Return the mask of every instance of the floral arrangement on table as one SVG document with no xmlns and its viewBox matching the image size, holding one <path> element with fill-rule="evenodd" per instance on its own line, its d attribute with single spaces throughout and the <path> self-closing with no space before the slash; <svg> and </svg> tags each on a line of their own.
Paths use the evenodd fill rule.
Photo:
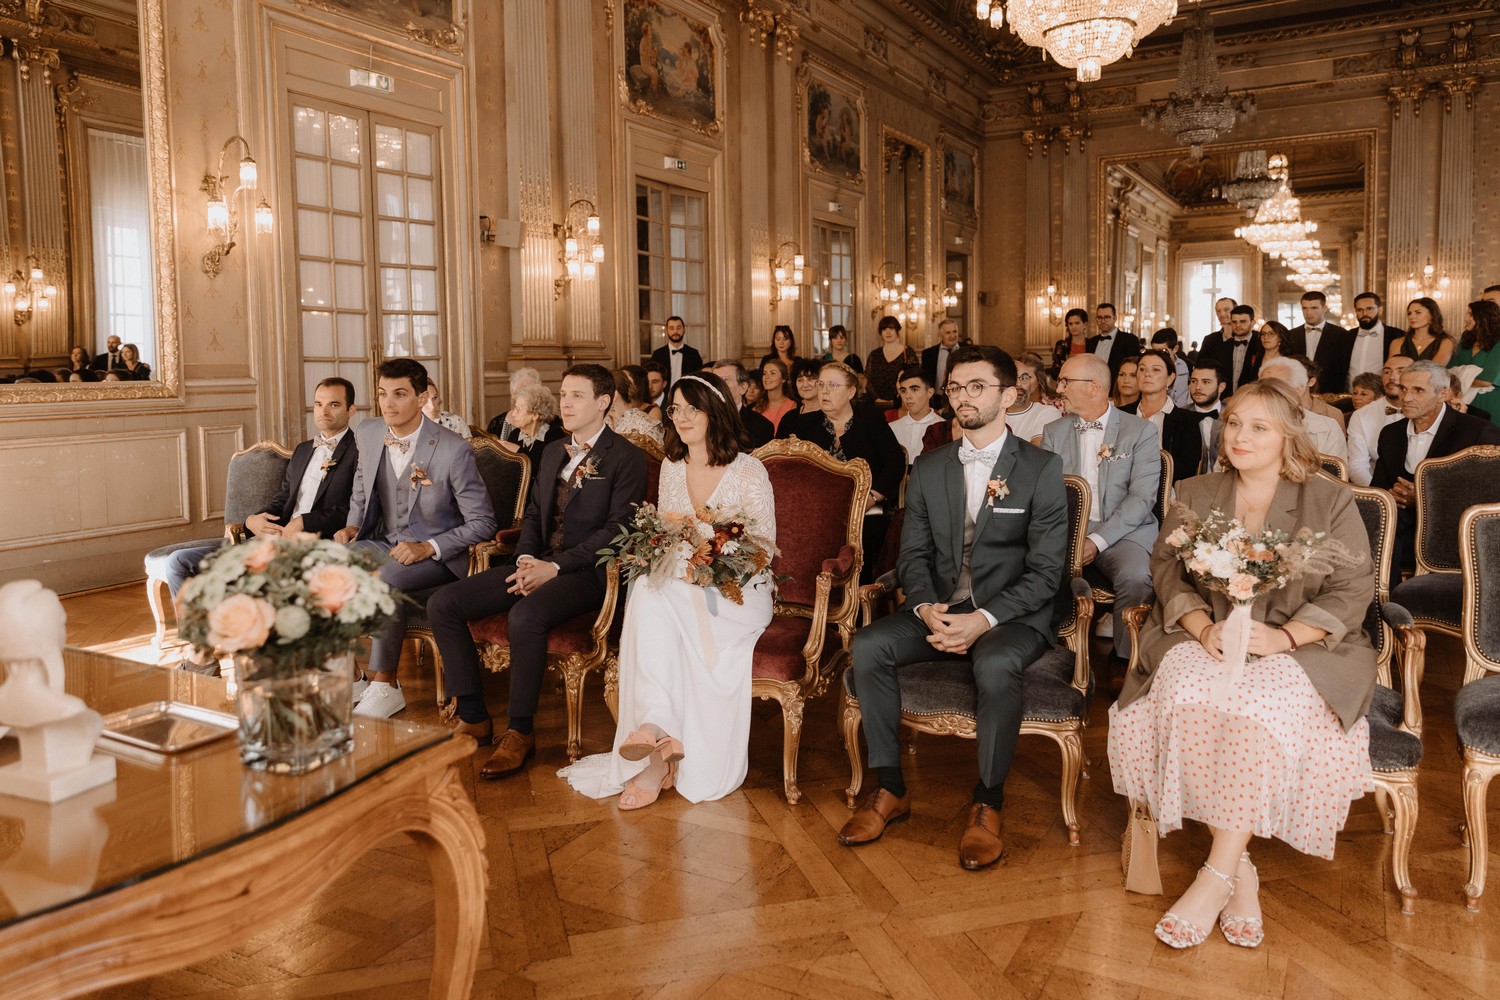
<svg viewBox="0 0 1500 1000">
<path fill-rule="evenodd" d="M 654 581 L 677 579 L 721 594 L 736 604 L 743 605 L 743 589 L 753 578 L 766 572 L 778 550 L 768 539 L 750 533 L 744 516 L 705 505 L 690 515 L 661 513 L 652 503 L 640 504 L 631 525 L 622 528 L 609 547 L 599 551 L 599 564 L 616 563 L 626 583 L 642 575 Z"/>
<path fill-rule="evenodd" d="M 1247 657 L 1252 605 L 1258 597 L 1285 587 L 1292 580 L 1308 572 L 1325 573 L 1358 563 L 1357 557 L 1341 543 L 1322 532 L 1303 527 L 1294 535 L 1269 527 L 1251 533 L 1241 521 L 1214 507 L 1207 518 L 1201 518 L 1180 502 L 1173 508 L 1183 521 L 1163 541 L 1184 564 L 1189 574 L 1207 589 L 1224 594 L 1233 606 L 1225 626 L 1222 645 L 1230 682 L 1236 681 Z"/>
<path fill-rule="evenodd" d="M 273 661 L 272 671 L 287 675 L 345 653 L 382 618 L 394 613 L 396 595 L 378 575 L 379 556 L 307 533 L 255 539 L 219 550 L 204 559 L 197 574 L 181 589 L 176 600 L 180 636 L 190 643 L 225 654 L 247 654 Z"/>
</svg>

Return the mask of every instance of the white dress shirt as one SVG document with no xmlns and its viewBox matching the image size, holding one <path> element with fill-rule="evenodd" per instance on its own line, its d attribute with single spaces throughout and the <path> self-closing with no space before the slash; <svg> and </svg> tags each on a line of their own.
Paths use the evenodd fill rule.
<svg viewBox="0 0 1500 1000">
<path fill-rule="evenodd" d="M 949 356 L 951 352 L 949 348 L 945 347 L 940 344 L 938 348 L 935 371 L 936 385 L 941 392 L 946 383 Z"/>
<path fill-rule="evenodd" d="M 1399 406 L 1392 406 L 1386 398 L 1382 398 L 1355 410 L 1348 420 L 1348 464 L 1351 483 L 1362 486 L 1369 486 L 1373 475 L 1373 469 L 1378 457 L 1379 436 L 1386 426 L 1403 418 Z"/>
<path fill-rule="evenodd" d="M 1368 372 L 1380 373 L 1385 357 L 1385 328 L 1383 324 L 1377 324 L 1369 330 L 1360 329 L 1356 331 L 1356 335 L 1350 358 L 1349 375 L 1351 384 L 1356 375 Z"/>
<path fill-rule="evenodd" d="M 891 430 L 905 451 L 909 467 L 922 452 L 922 442 L 927 428 L 933 424 L 942 422 L 943 417 L 930 409 L 919 421 L 907 414 L 890 423 Z"/>
<path fill-rule="evenodd" d="M 1158 432 L 1158 441 L 1164 440 L 1164 419 L 1166 414 L 1174 410 L 1176 407 L 1170 395 L 1165 399 L 1163 407 L 1147 418 L 1138 408 L 1136 413 L 1154 425 Z"/>
<path fill-rule="evenodd" d="M 682 377 L 683 353 L 683 348 L 669 346 L 669 356 L 670 368 L 669 379 L 670 383 L 674 384 Z"/>
<path fill-rule="evenodd" d="M 1119 331 L 1115 330 L 1108 334 L 1100 334 L 1093 352 L 1095 356 L 1108 363 L 1114 343 L 1114 338 L 1118 336 Z"/>
<path fill-rule="evenodd" d="M 312 510 L 320 484 L 326 478 L 328 470 L 323 467 L 324 463 L 330 461 L 344 436 L 350 432 L 347 426 L 344 430 L 335 435 L 325 444 L 321 435 L 314 438 L 315 444 L 312 454 L 299 485 L 298 492 L 292 515 L 293 518 L 301 517 Z"/>
<path fill-rule="evenodd" d="M 1047 404 L 1032 402 L 1027 409 L 1016 413 L 1006 412 L 1004 417 L 1008 430 L 1014 433 L 1022 440 L 1030 442 L 1039 437 L 1047 425 L 1063 416 L 1062 412 L 1055 407 Z"/>
<path fill-rule="evenodd" d="M 1324 331 L 1325 323 L 1314 326 L 1304 324 L 1305 354 L 1309 358 L 1314 357 Z"/>
<path fill-rule="evenodd" d="M 417 428 L 408 435 L 396 439 L 407 443 L 408 447 L 404 450 L 392 444 L 386 444 L 386 454 L 391 464 L 392 470 L 397 480 L 403 479 L 413 459 L 417 439 L 421 431 L 421 422 L 419 421 Z M 435 540 L 427 539 L 426 543 L 434 550 L 431 558 L 435 561 L 441 561 L 441 552 Z M 395 434 L 388 427 L 388 434 Z"/>
<path fill-rule="evenodd" d="M 1437 431 L 1448 409 L 1447 405 L 1442 403 L 1436 417 L 1426 431 L 1417 432 L 1409 421 L 1407 431 L 1406 470 L 1414 473 L 1421 461 L 1425 460 L 1429 452 Z"/>
<path fill-rule="evenodd" d="M 1245 361 L 1248 356 L 1248 349 L 1252 334 L 1242 338 L 1230 337 L 1229 342 L 1231 346 L 1232 364 L 1233 368 L 1232 387 L 1238 389 Z"/>
<path fill-rule="evenodd" d="M 1218 402 L 1208 406 L 1200 406 L 1195 404 L 1190 408 L 1196 412 L 1214 414 L 1213 418 L 1199 420 L 1198 424 L 1203 447 L 1203 460 L 1199 471 L 1201 475 L 1215 471 L 1217 456 L 1213 451 L 1213 431 L 1219 420 L 1220 406 Z"/>
</svg>

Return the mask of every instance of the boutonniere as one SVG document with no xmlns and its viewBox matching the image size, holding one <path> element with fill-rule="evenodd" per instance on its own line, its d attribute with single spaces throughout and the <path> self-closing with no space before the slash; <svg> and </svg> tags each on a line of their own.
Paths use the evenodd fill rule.
<svg viewBox="0 0 1500 1000">
<path fill-rule="evenodd" d="M 1107 443 L 1102 445 L 1097 454 L 1098 460 L 1102 462 L 1110 462 L 1130 457 L 1130 453 L 1117 454 L 1113 446 Z"/>
<path fill-rule="evenodd" d="M 320 472 L 327 474 L 326 473 L 334 468 L 338 463 L 336 459 L 329 458 L 331 459 L 324 460 L 320 465 Z"/>
<path fill-rule="evenodd" d="M 410 478 L 413 485 L 431 487 L 433 484 L 426 471 L 419 464 L 413 463 Z"/>
<path fill-rule="evenodd" d="M 989 500 L 989 506 L 993 509 L 997 501 L 1003 500 L 1011 494 L 1007 482 L 1003 479 L 992 479 L 987 482 L 986 489 L 986 494 Z"/>
<path fill-rule="evenodd" d="M 587 481 L 601 478 L 598 470 L 597 463 L 592 459 L 588 459 L 581 463 L 575 471 L 574 477 L 576 485 L 581 485 Z"/>
</svg>

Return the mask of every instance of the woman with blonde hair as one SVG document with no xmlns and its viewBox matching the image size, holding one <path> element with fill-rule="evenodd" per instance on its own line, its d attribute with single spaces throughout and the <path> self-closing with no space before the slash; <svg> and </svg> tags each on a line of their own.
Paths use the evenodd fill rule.
<svg viewBox="0 0 1500 1000">
<path fill-rule="evenodd" d="M 1195 819 L 1212 832 L 1212 847 L 1194 882 L 1155 927 L 1156 937 L 1176 949 L 1203 943 L 1216 921 L 1230 944 L 1256 948 L 1264 937 L 1258 894 L 1258 874 L 1247 850 L 1253 836 L 1280 839 L 1298 851 L 1330 860 L 1351 801 L 1373 789 L 1366 715 L 1375 689 L 1376 655 L 1362 626 L 1375 590 L 1368 536 L 1349 487 L 1319 473 L 1319 456 L 1302 424 L 1303 412 L 1291 387 L 1275 379 L 1244 384 L 1225 404 L 1218 472 L 1182 481 L 1151 559 L 1156 602 L 1138 643 L 1140 665 L 1131 671 L 1110 717 L 1108 749 L 1115 791 L 1149 805 L 1163 835 Z M 1301 575 L 1253 601 L 1248 661 L 1234 687 L 1223 688 L 1224 625 L 1232 606 L 1226 596 L 1199 583 L 1167 542 L 1177 530 L 1216 511 L 1237 518 L 1252 534 L 1271 528 L 1291 536 L 1304 529 L 1328 534 L 1327 558 L 1307 565 Z"/>
<path fill-rule="evenodd" d="M 651 417 L 645 406 L 660 411 L 649 401 L 645 369 L 640 366 L 628 365 L 614 371 L 616 390 L 608 417 L 612 429 L 619 434 L 638 434 L 649 438 L 659 446 L 664 443 L 664 429 L 661 421 Z"/>
</svg>

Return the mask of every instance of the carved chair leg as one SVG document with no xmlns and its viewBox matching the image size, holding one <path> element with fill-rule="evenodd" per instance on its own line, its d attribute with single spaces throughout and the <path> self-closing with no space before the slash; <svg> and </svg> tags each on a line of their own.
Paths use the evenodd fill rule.
<svg viewBox="0 0 1500 1000">
<path fill-rule="evenodd" d="M 147 598 L 154 619 L 155 627 L 153 646 L 159 651 L 164 643 L 166 624 L 163 594 L 168 588 L 165 580 L 157 577 L 147 579 Z"/>
<path fill-rule="evenodd" d="M 1404 915 L 1413 915 L 1417 893 L 1410 878 L 1409 867 L 1410 850 L 1418 814 L 1418 797 L 1414 774 L 1384 776 L 1378 774 L 1376 780 L 1387 785 L 1392 807 L 1395 836 L 1392 853 L 1392 865 L 1394 881 L 1401 896 L 1401 910 Z"/>
<path fill-rule="evenodd" d="M 907 755 L 914 756 L 917 754 L 917 742 L 918 732 L 914 729 L 907 729 L 904 751 Z"/>
<path fill-rule="evenodd" d="M 1500 760 L 1487 764 L 1473 759 L 1472 751 L 1464 751 L 1463 780 L 1465 819 L 1469 859 L 1468 879 L 1464 888 L 1467 909 L 1478 913 L 1487 875 L 1487 789 L 1490 781 L 1500 768 Z"/>
<path fill-rule="evenodd" d="M 618 722 L 618 690 L 619 660 L 617 654 L 610 654 L 605 661 L 603 681 L 604 685 L 604 699 L 613 719 Z"/>
<path fill-rule="evenodd" d="M 1077 797 L 1079 777 L 1083 767 L 1084 758 L 1080 733 L 1075 731 L 1060 735 L 1057 741 L 1061 750 L 1062 762 L 1061 787 L 1061 807 L 1068 833 L 1069 846 L 1076 847 L 1080 845 L 1080 827 L 1077 810 Z"/>
<path fill-rule="evenodd" d="M 444 666 L 441 655 L 434 639 L 425 639 L 418 645 L 418 661 L 420 666 L 422 647 L 427 645 L 431 646 L 435 681 L 436 703 L 440 708 L 446 705 L 447 701 Z"/>
<path fill-rule="evenodd" d="M 564 664 L 562 671 L 565 691 L 568 733 L 567 738 L 567 753 L 570 761 L 576 761 L 581 754 L 581 723 L 583 695 L 587 672 L 581 665 L 569 662 Z"/>
<path fill-rule="evenodd" d="M 859 732 L 862 715 L 858 700 L 849 697 L 846 692 L 842 698 L 840 717 L 842 736 L 849 759 L 851 770 L 850 783 L 846 790 L 846 803 L 851 810 L 855 807 L 857 797 L 861 789 L 863 777 L 863 766 L 859 744 Z"/>
<path fill-rule="evenodd" d="M 804 709 L 804 700 L 796 685 L 786 685 L 780 698 L 784 723 L 783 754 L 784 791 L 788 804 L 794 805 L 800 802 L 801 794 L 797 784 L 797 768 Z"/>
<path fill-rule="evenodd" d="M 1384 833 L 1391 836 L 1394 832 L 1392 807 L 1391 809 L 1390 797 L 1385 788 L 1377 785 L 1374 795 L 1377 809 L 1382 823 Z"/>
</svg>

